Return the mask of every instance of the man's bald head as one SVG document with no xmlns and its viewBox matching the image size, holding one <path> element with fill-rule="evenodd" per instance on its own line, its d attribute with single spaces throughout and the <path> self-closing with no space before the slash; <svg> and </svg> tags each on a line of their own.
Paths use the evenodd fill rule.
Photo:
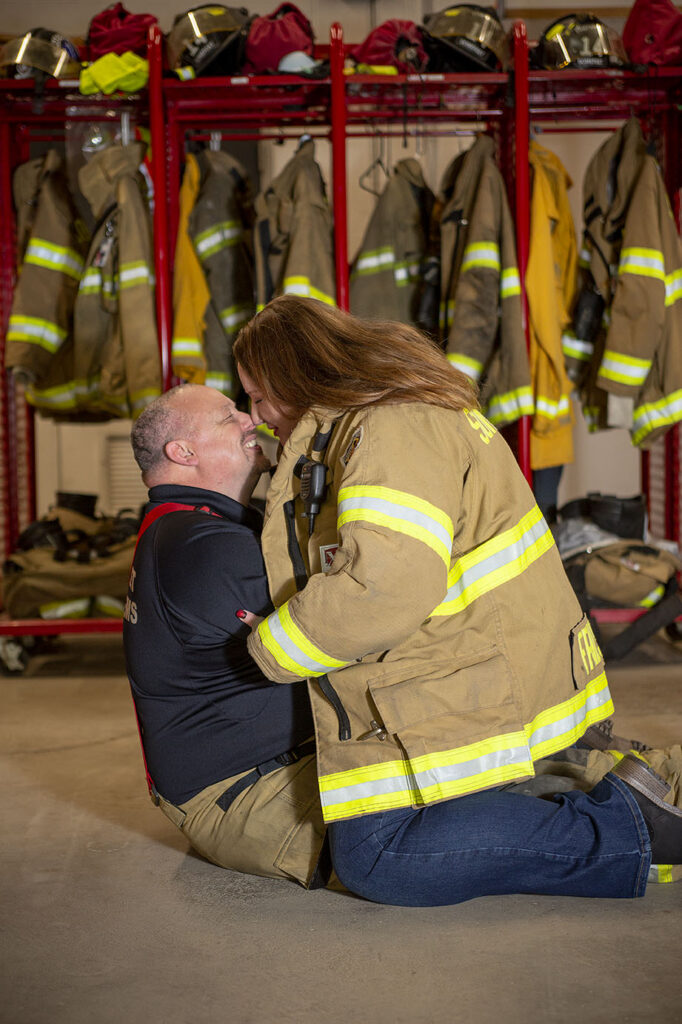
<svg viewBox="0 0 682 1024">
<path fill-rule="evenodd" d="M 191 419 L 187 414 L 187 399 L 192 391 L 198 389 L 196 385 L 185 384 L 171 389 L 165 392 L 146 407 L 134 424 L 131 433 L 131 442 L 135 459 L 142 472 L 143 480 L 147 483 L 166 462 L 165 447 L 168 442 L 179 437 L 190 436 L 192 431 Z"/>
</svg>

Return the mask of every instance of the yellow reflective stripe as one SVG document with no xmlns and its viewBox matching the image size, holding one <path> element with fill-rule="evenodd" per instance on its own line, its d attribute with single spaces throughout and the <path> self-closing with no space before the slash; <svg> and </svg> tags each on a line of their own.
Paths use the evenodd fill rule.
<svg viewBox="0 0 682 1024">
<path fill-rule="evenodd" d="M 193 242 L 198 256 L 203 261 L 224 248 L 236 245 L 242 237 L 243 233 L 242 225 L 235 221 L 224 221 L 216 224 L 194 236 Z"/>
<path fill-rule="evenodd" d="M 283 286 L 283 292 L 286 294 L 293 294 L 301 296 L 315 298 L 329 305 L 336 306 L 335 298 L 324 293 L 312 285 L 309 278 L 304 276 L 291 276 L 284 279 Z"/>
<path fill-rule="evenodd" d="M 564 356 L 583 361 L 590 361 L 594 350 L 594 346 L 591 342 L 580 339 L 578 339 L 573 331 L 569 329 L 562 336 L 562 348 Z"/>
<path fill-rule="evenodd" d="M 647 881 L 655 883 L 672 883 L 676 880 L 673 874 L 673 865 L 658 865 L 652 864 L 649 869 Z"/>
<path fill-rule="evenodd" d="M 119 284 L 121 289 L 132 287 L 141 284 L 155 284 L 154 276 L 148 264 L 144 261 L 135 261 L 121 264 L 119 274 Z"/>
<path fill-rule="evenodd" d="M 369 250 L 361 253 L 358 257 L 352 272 L 352 276 L 364 276 L 378 273 L 384 270 L 393 268 L 395 261 L 395 253 L 393 247 L 388 246 L 373 250 Z"/>
<path fill-rule="evenodd" d="M 171 346 L 172 358 L 187 357 L 199 358 L 203 357 L 203 345 L 201 340 L 194 338 L 173 337 Z"/>
<path fill-rule="evenodd" d="M 404 287 L 419 279 L 419 263 L 405 260 L 406 261 L 396 261 L 394 268 L 394 279 L 397 287 Z"/>
<path fill-rule="evenodd" d="M 465 249 L 460 274 L 472 268 L 481 267 L 490 268 L 499 271 L 500 265 L 499 246 L 493 242 L 482 242 L 478 243 L 471 243 Z"/>
<path fill-rule="evenodd" d="M 131 391 L 129 397 L 132 410 L 135 415 L 139 414 L 144 408 L 160 395 L 160 388 L 151 387 L 151 388 L 142 389 L 135 391 Z"/>
<path fill-rule="evenodd" d="M 665 283 L 665 266 L 663 254 L 660 250 L 638 247 L 627 247 L 622 250 L 618 270 L 619 275 L 628 274 L 653 278 L 660 280 Z"/>
<path fill-rule="evenodd" d="M 7 336 L 7 341 L 20 341 L 38 345 L 50 353 L 54 353 L 60 348 L 68 332 L 57 324 L 42 318 L 16 314 L 11 314 Z"/>
<path fill-rule="evenodd" d="M 280 667 L 305 678 L 323 675 L 332 670 L 344 667 L 348 662 L 336 659 L 327 654 L 311 642 L 292 620 L 288 606 L 288 601 L 259 624 L 257 631 L 263 645 Z"/>
<path fill-rule="evenodd" d="M 523 415 L 532 415 L 534 411 L 534 403 L 532 391 L 528 385 L 500 395 L 494 395 L 489 401 L 486 411 L 487 418 L 495 424 L 508 422 Z"/>
<path fill-rule="evenodd" d="M 109 595 L 97 595 L 94 599 L 94 606 L 93 611 L 102 613 L 113 618 L 123 618 L 125 609 L 124 602 L 119 599 Z"/>
<path fill-rule="evenodd" d="M 501 276 L 501 281 L 500 294 L 503 299 L 514 295 L 520 295 L 521 293 L 519 272 L 516 267 L 503 269 Z"/>
<path fill-rule="evenodd" d="M 24 262 L 44 267 L 67 275 L 79 281 L 83 270 L 83 260 L 76 251 L 68 247 L 60 246 L 43 239 L 35 237 L 30 240 L 26 253 Z"/>
<path fill-rule="evenodd" d="M 665 587 L 662 585 L 658 585 L 651 591 L 639 602 L 639 606 L 644 607 L 651 607 L 658 602 L 665 592 Z"/>
<path fill-rule="evenodd" d="M 448 361 L 459 370 L 477 382 L 482 375 L 483 369 L 483 364 L 479 361 L 472 358 L 461 353 L 452 353 L 448 352 L 447 357 Z"/>
<path fill-rule="evenodd" d="M 560 419 L 568 414 L 570 407 L 570 401 L 568 395 L 562 395 L 559 400 L 555 400 L 539 395 L 535 397 L 535 414 L 540 415 L 548 419 Z"/>
<path fill-rule="evenodd" d="M 79 295 L 90 294 L 98 294 L 102 289 L 102 276 L 98 269 L 90 268 L 86 272 L 81 278 L 79 286 Z"/>
<path fill-rule="evenodd" d="M 234 333 L 245 323 L 250 319 L 252 312 L 252 307 L 247 304 L 235 304 L 222 310 L 219 314 L 222 326 L 226 333 Z"/>
<path fill-rule="evenodd" d="M 537 504 L 513 527 L 492 538 L 457 560 L 448 574 L 448 591 L 444 601 L 434 609 L 431 616 L 445 616 L 457 614 L 473 603 L 476 599 L 522 574 L 529 566 L 554 545 L 553 535 Z"/>
<path fill-rule="evenodd" d="M 220 391 L 227 395 L 231 394 L 232 380 L 231 376 L 225 373 L 213 372 L 206 373 L 205 385 Z"/>
<path fill-rule="evenodd" d="M 413 537 L 430 547 L 449 568 L 454 530 L 452 521 L 447 514 L 427 501 L 409 493 L 389 488 L 370 485 L 342 487 L 338 495 L 338 508 L 337 529 L 350 522 L 368 522 Z"/>
<path fill-rule="evenodd" d="M 90 598 L 81 598 L 64 601 L 49 602 L 39 606 L 39 614 L 41 618 L 48 620 L 54 620 L 70 618 L 80 618 L 88 616 L 90 609 Z"/>
<path fill-rule="evenodd" d="M 666 288 L 666 296 L 665 303 L 666 307 L 672 306 L 677 301 L 682 298 L 682 270 L 676 270 L 666 276 L 665 282 Z"/>
<path fill-rule="evenodd" d="M 320 776 L 319 786 L 325 822 L 345 819 L 352 816 L 461 796 L 533 774 L 533 761 L 562 749 L 578 740 L 590 725 L 613 713 L 613 706 L 604 672 L 569 699 L 542 712 L 519 731 L 503 734 L 461 747 L 421 756 L 365 766 Z"/>
<path fill-rule="evenodd" d="M 651 432 L 673 424 L 682 420 L 682 389 L 653 403 L 646 403 L 634 409 L 632 431 L 632 441 L 636 445 Z"/>
<path fill-rule="evenodd" d="M 599 376 L 632 386 L 639 386 L 645 381 L 651 366 L 651 360 L 639 358 L 616 352 L 609 349 L 605 349 L 599 371 Z"/>
<path fill-rule="evenodd" d="M 452 322 L 455 308 L 455 300 L 453 298 L 447 302 L 441 301 L 439 309 L 439 327 L 444 331 L 448 326 Z"/>
</svg>

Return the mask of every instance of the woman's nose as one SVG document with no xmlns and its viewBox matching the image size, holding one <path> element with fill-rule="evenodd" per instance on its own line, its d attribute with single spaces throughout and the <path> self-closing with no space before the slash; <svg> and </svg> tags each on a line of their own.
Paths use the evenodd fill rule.
<svg viewBox="0 0 682 1024">
<path fill-rule="evenodd" d="M 261 416 L 259 415 L 257 405 L 253 402 L 251 402 L 249 412 L 250 418 L 253 424 L 256 426 L 264 422 Z"/>
</svg>

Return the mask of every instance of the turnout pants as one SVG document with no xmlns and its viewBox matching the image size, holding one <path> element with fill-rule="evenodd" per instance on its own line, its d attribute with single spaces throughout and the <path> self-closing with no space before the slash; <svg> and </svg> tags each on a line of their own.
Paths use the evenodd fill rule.
<svg viewBox="0 0 682 1024">
<path fill-rule="evenodd" d="M 249 773 L 242 773 L 211 785 L 182 805 L 176 806 L 160 797 L 159 805 L 168 818 L 181 829 L 194 849 L 208 860 L 220 866 L 255 875 L 296 880 L 306 887 L 317 887 L 319 876 L 318 868 L 325 838 L 317 781 L 316 757 L 310 755 L 264 775 L 238 793 L 224 810 L 222 796 Z"/>
</svg>

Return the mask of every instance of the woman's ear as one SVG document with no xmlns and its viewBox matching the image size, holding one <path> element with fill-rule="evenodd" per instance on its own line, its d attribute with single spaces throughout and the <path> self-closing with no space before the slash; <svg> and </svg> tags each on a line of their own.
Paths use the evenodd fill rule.
<svg viewBox="0 0 682 1024">
<path fill-rule="evenodd" d="M 180 439 L 167 442 L 164 449 L 167 458 L 171 461 L 179 465 L 191 466 L 197 464 L 198 458 L 192 445 L 186 440 Z"/>
</svg>

